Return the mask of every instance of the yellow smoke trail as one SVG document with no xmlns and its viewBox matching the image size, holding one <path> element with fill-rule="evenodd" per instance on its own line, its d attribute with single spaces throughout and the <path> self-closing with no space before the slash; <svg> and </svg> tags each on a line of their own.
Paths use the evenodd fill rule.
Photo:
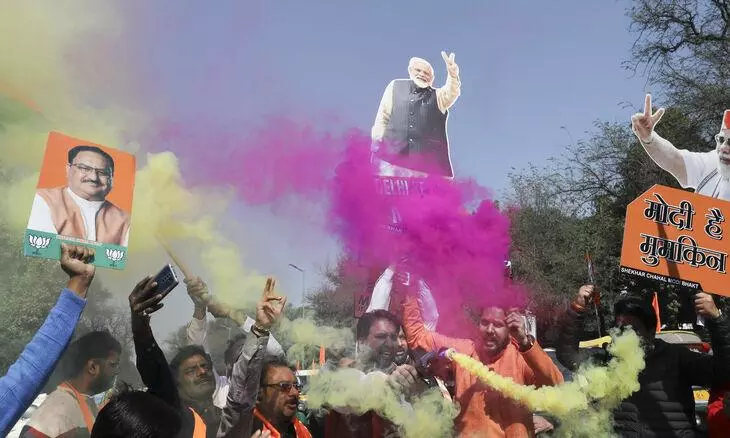
<svg viewBox="0 0 730 438">
<path fill-rule="evenodd" d="M 547 412 L 554 415 L 561 421 L 560 436 L 573 437 L 583 437 L 612 436 L 611 412 L 623 400 L 639 389 L 638 376 L 645 364 L 640 338 L 630 329 L 621 334 L 612 331 L 614 338 L 608 349 L 613 358 L 604 366 L 589 364 L 582 365 L 574 375 L 574 380 L 561 385 L 536 388 L 515 383 L 512 379 L 493 372 L 480 362 L 466 355 L 454 352 L 449 356 L 452 360 L 491 387 L 508 397 L 526 406 L 531 410 Z"/>
<path fill-rule="evenodd" d="M 126 78 L 124 60 L 107 55 L 102 59 L 72 56 L 75 48 L 101 47 L 104 42 L 123 43 L 124 24 L 115 2 L 99 0 L 71 0 L 63 2 L 43 2 L 43 6 L 30 2 L 4 2 L 0 19 L 0 158 L 5 175 L 0 184 L 0 220 L 18 231 L 25 228 L 49 130 L 57 130 L 69 135 L 136 153 L 140 144 L 126 142 L 147 127 L 147 117 L 144 111 L 124 107 L 127 96 L 135 94 L 133 82 Z M 124 272 L 105 271 L 99 276 L 113 280 L 107 283 L 123 284 L 122 291 L 126 291 L 139 277 L 161 267 L 164 257 L 153 237 L 161 229 L 170 241 L 178 243 L 199 256 L 203 272 L 220 298 L 239 307 L 251 306 L 258 297 L 264 277 L 245 271 L 240 250 L 220 231 L 222 227 L 216 216 L 222 214 L 231 197 L 219 188 L 192 190 L 185 186 L 176 158 L 172 152 L 137 156 L 138 161 L 128 267 Z M 102 101 L 115 102 L 101 108 L 85 106 L 78 94 L 98 89 Z M 83 69 L 84 81 L 80 81 L 73 76 Z M 144 102 L 147 108 L 155 102 Z"/>
<path fill-rule="evenodd" d="M 220 218 L 232 200 L 231 193 L 219 187 L 187 188 L 176 157 L 172 152 L 153 154 L 139 153 L 143 145 L 134 140 L 148 128 L 150 117 L 145 110 L 156 105 L 151 99 L 144 99 L 143 109 L 127 103 L 136 97 L 142 102 L 122 55 L 106 53 L 102 60 L 87 56 L 88 48 L 124 47 L 125 24 L 117 2 L 100 0 L 70 0 L 62 2 L 3 2 L 0 18 L 0 182 L 0 222 L 20 232 L 26 226 L 49 131 L 59 131 L 74 137 L 121 149 L 137 155 L 138 170 L 135 187 L 128 264 L 124 271 L 105 270 L 96 274 L 111 292 L 123 296 L 143 275 L 155 273 L 167 259 L 154 236 L 159 232 L 191 261 L 194 274 L 206 278 L 217 298 L 237 308 L 252 309 L 259 296 L 266 277 L 245 268 L 241 249 L 227 237 Z M 348 341 L 347 331 L 317 327 L 312 321 L 302 319 L 283 323 L 283 331 L 298 346 L 293 351 L 301 350 L 306 345 L 332 347 Z M 94 93 L 98 101 L 114 103 L 91 107 L 79 96 Z M 245 230 L 236 230 L 238 236 L 245 236 Z M 83 72 L 83 81 L 76 77 L 79 71 Z"/>
<path fill-rule="evenodd" d="M 453 403 L 446 401 L 437 389 L 430 389 L 413 400 L 411 404 L 405 403 L 397 392 L 392 389 L 386 381 L 387 376 L 382 373 L 372 373 L 365 375 L 354 369 L 347 368 L 334 371 L 322 371 L 312 378 L 307 395 L 307 403 L 312 409 L 327 408 L 360 415 L 372 410 L 399 427 L 405 438 L 450 436 L 454 420 L 458 414 L 458 408 Z"/>
</svg>

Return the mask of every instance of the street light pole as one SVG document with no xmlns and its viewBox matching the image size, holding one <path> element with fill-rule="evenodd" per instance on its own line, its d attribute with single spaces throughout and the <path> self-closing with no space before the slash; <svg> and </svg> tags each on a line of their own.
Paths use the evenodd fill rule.
<svg viewBox="0 0 730 438">
<path fill-rule="evenodd" d="M 301 268 L 296 265 L 290 263 L 288 266 L 300 272 L 302 276 L 302 298 L 304 297 L 305 291 L 305 270 Z"/>
</svg>

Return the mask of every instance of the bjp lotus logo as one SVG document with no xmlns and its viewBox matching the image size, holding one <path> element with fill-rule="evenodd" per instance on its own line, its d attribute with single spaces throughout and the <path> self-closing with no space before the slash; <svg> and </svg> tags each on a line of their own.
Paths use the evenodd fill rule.
<svg viewBox="0 0 730 438">
<path fill-rule="evenodd" d="M 51 241 L 51 238 L 31 235 L 27 238 L 29 239 L 29 243 L 31 247 L 36 248 L 33 254 L 38 255 L 41 249 L 44 249 L 48 247 Z"/>
<path fill-rule="evenodd" d="M 112 249 L 108 248 L 105 252 L 107 258 L 112 262 L 110 266 L 115 267 L 117 262 L 123 259 L 125 254 L 124 251 L 116 249 Z"/>
</svg>

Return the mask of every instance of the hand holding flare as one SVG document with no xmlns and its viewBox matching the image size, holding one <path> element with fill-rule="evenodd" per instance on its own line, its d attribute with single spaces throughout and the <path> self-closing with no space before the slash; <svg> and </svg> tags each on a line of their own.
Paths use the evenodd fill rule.
<svg viewBox="0 0 730 438">
<path fill-rule="evenodd" d="M 210 313 L 217 318 L 228 318 L 235 322 L 238 326 L 242 326 L 246 320 L 246 315 L 242 310 L 236 309 L 226 304 L 222 303 L 209 293 L 207 286 L 199 277 L 194 277 L 191 273 L 175 254 L 172 251 L 170 247 L 162 236 L 158 233 L 157 237 L 164 250 L 183 274 L 185 283 L 189 293 L 195 302 L 200 302 L 205 305 Z"/>
</svg>

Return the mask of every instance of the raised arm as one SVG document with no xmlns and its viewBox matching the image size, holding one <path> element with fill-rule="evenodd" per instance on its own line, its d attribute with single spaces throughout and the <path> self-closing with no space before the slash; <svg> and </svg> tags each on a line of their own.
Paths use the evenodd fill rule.
<svg viewBox="0 0 730 438">
<path fill-rule="evenodd" d="M 694 301 L 696 313 L 705 319 L 706 325 L 711 337 L 711 343 L 713 351 L 713 355 L 701 354 L 685 349 L 680 350 L 680 369 L 681 375 L 694 385 L 712 387 L 726 387 L 730 380 L 730 319 L 721 313 L 714 303 L 712 296 L 702 292 L 695 295 Z"/>
<path fill-rule="evenodd" d="M 189 345 L 199 345 L 203 347 L 207 353 L 209 350 L 207 340 L 208 322 L 206 312 L 206 302 L 200 297 L 208 295 L 207 286 L 198 276 L 191 278 L 185 278 L 184 282 L 189 296 L 194 305 L 194 309 L 192 318 L 186 329 L 187 340 Z"/>
<path fill-rule="evenodd" d="M 255 323 L 239 354 L 233 369 L 231 379 L 231 384 L 227 398 L 226 406 L 223 410 L 217 436 L 219 438 L 249 437 L 251 433 L 253 413 L 258 394 L 264 356 L 264 346 L 268 344 L 269 330 L 280 317 L 286 302 L 286 296 L 277 296 L 274 292 L 275 281 L 270 277 L 266 283 L 263 295 L 257 306 Z"/>
<path fill-rule="evenodd" d="M 226 404 L 221 413 L 221 420 L 217 435 L 218 438 L 248 437 L 251 433 L 253 412 L 258 394 L 265 348 L 268 341 L 268 336 L 258 337 L 252 334 L 246 340 L 233 367 L 230 383 L 230 387 L 227 397 Z"/>
<path fill-rule="evenodd" d="M 150 326 L 150 314 L 160 309 L 163 305 L 162 300 L 165 296 L 161 294 L 154 295 L 154 289 L 157 285 L 152 276 L 147 276 L 136 285 L 129 297 L 131 315 L 133 339 L 137 361 L 136 365 L 143 382 L 147 387 L 149 393 L 158 397 L 178 410 L 182 406 L 171 370 L 163 353 L 155 339 Z"/>
<path fill-rule="evenodd" d="M 575 371 L 582 362 L 588 359 L 588 356 L 580 354 L 579 341 L 580 332 L 583 330 L 584 318 L 594 290 L 593 286 L 586 285 L 580 288 L 574 300 L 571 304 L 562 322 L 556 349 L 556 355 L 561 364 L 570 371 Z"/>
<path fill-rule="evenodd" d="M 202 281 L 198 276 L 185 280 L 188 292 L 195 305 L 193 317 L 186 330 L 188 341 L 193 344 L 202 345 L 208 352 L 207 339 L 207 334 L 208 322 L 205 318 L 205 305 L 211 314 L 217 318 L 228 318 L 235 322 L 242 330 L 248 333 L 256 320 L 246 315 L 243 311 L 234 308 L 218 301 L 210 292 L 206 283 Z M 280 344 L 271 334 L 268 338 L 267 351 L 268 354 L 279 356 L 284 354 L 283 348 Z"/>
<path fill-rule="evenodd" d="M 447 78 L 444 86 L 441 87 L 436 90 L 438 106 L 442 113 L 446 113 L 447 110 L 451 108 L 460 95 L 460 85 L 459 68 L 454 59 L 455 57 L 454 52 L 449 55 L 442 51 L 441 54 L 443 59 L 446 64 L 447 72 Z"/>
<path fill-rule="evenodd" d="M 673 175 L 681 185 L 686 187 L 687 183 L 687 172 L 684 159 L 680 150 L 675 147 L 672 143 L 658 135 L 654 130 L 655 126 L 661 119 L 665 111 L 665 108 L 659 108 L 656 113 L 652 113 L 651 100 L 651 95 L 647 94 L 645 100 L 645 105 L 644 112 L 634 114 L 631 119 L 632 123 L 632 129 L 647 153 L 654 162 L 663 169 Z"/>
<path fill-rule="evenodd" d="M 89 263 L 94 253 L 93 249 L 82 247 L 73 247 L 62 245 L 62 255 L 60 260 L 62 268 L 69 276 L 67 287 L 63 289 L 57 302 L 38 331 L 27 345 L 15 363 L 10 366 L 6 375 L 0 378 L 0 436 L 5 436 L 42 389 L 69 343 L 85 305 L 88 288 L 94 276 L 95 268 Z"/>
<path fill-rule="evenodd" d="M 451 347 L 462 353 L 469 353 L 472 345 L 471 341 L 463 339 L 450 338 L 429 330 L 425 325 L 421 316 L 421 312 L 416 298 L 408 294 L 404 300 L 403 309 L 403 327 L 408 345 L 410 349 L 421 348 L 427 351 L 433 351 L 443 347 Z"/>
<path fill-rule="evenodd" d="M 529 385 L 541 386 L 545 385 L 550 386 L 562 383 L 564 379 L 562 374 L 557 367 L 532 336 L 527 333 L 525 325 L 524 319 L 518 312 L 514 311 L 508 314 L 506 320 L 507 327 L 509 328 L 511 337 L 516 345 L 524 361 L 523 376 L 524 382 Z"/>
</svg>

